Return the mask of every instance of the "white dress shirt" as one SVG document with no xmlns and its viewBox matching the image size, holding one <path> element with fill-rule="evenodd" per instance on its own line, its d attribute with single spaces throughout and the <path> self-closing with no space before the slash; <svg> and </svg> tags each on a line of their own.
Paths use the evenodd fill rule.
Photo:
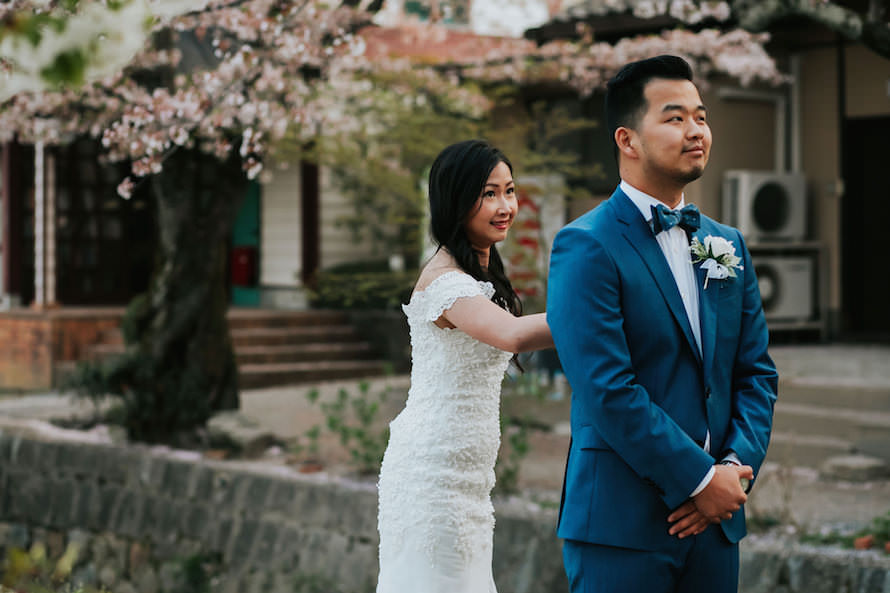
<svg viewBox="0 0 890 593">
<path fill-rule="evenodd" d="M 701 329 L 699 313 L 699 298 L 697 282 L 689 248 L 689 239 L 685 231 L 678 225 L 666 231 L 659 232 L 655 238 L 668 264 L 680 294 L 696 343 L 701 355 Z M 651 207 L 663 203 L 655 198 L 639 190 L 622 180 L 619 187 L 637 207 L 648 224 L 652 224 L 652 214 Z M 689 497 L 695 496 L 704 489 L 713 477 L 716 470 L 712 467 Z M 710 452 L 710 433 L 708 429 L 703 447 L 706 452 Z M 685 197 L 681 196 L 681 200 L 676 209 L 682 208 L 685 204 Z"/>
</svg>

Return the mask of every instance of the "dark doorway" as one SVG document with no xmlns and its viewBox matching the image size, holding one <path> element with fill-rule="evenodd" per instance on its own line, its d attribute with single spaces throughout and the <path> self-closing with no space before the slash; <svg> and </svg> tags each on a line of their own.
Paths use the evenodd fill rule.
<svg viewBox="0 0 890 593">
<path fill-rule="evenodd" d="M 314 288 L 316 276 L 320 265 L 320 171 L 318 165 L 304 159 L 301 163 L 301 177 L 302 256 L 302 264 L 301 279 L 305 285 Z"/>
<path fill-rule="evenodd" d="M 887 262 L 886 247 L 890 217 L 890 177 L 887 170 L 888 156 L 890 152 L 890 117 L 848 119 L 845 124 L 843 150 L 843 173 L 845 189 L 842 205 L 842 270 L 841 275 L 845 333 L 852 338 L 890 342 L 890 266 Z"/>
<path fill-rule="evenodd" d="M 137 187 L 130 199 L 123 199 L 116 192 L 117 185 L 130 173 L 127 164 L 103 164 L 100 159 L 100 145 L 92 139 L 82 138 L 57 150 L 57 281 L 59 301 L 65 305 L 92 305 L 123 304 L 147 289 L 151 274 L 155 242 L 154 214 L 150 202 L 150 183 L 144 183 Z"/>
<path fill-rule="evenodd" d="M 151 201 L 150 184 L 141 184 L 128 201 L 120 197 L 115 189 L 130 171 L 126 164 L 106 164 L 100 161 L 100 144 L 94 140 L 82 137 L 68 145 L 53 149 L 56 185 L 56 299 L 60 305 L 121 305 L 147 289 L 151 274 L 156 240 L 155 219 Z M 21 238 L 14 238 L 16 266 L 10 270 L 9 287 L 12 294 L 19 296 L 23 305 L 29 305 L 34 299 L 34 192 L 33 147 L 21 147 L 16 171 L 17 183 L 9 198 L 15 217 L 10 226 L 20 229 Z"/>
</svg>

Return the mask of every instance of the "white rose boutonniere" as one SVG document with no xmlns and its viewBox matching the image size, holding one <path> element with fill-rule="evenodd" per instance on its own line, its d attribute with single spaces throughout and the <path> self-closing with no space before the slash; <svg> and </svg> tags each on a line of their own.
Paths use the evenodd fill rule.
<svg viewBox="0 0 890 593">
<path fill-rule="evenodd" d="M 704 288 L 707 288 L 709 279 L 717 279 L 736 278 L 736 270 L 744 269 L 740 264 L 741 258 L 735 255 L 735 248 L 732 242 L 722 237 L 707 235 L 702 243 L 696 236 L 689 248 L 695 263 L 703 262 L 701 266 L 707 273 L 705 279 Z"/>
</svg>

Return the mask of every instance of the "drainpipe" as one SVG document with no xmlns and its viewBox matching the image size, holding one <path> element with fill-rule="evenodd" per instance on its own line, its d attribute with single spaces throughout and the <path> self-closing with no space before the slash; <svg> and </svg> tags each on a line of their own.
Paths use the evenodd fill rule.
<svg viewBox="0 0 890 593">
<path fill-rule="evenodd" d="M 802 172 L 801 127 L 801 59 L 799 54 L 793 54 L 790 59 L 790 71 L 792 79 L 790 85 L 789 96 L 790 94 L 790 127 L 789 131 L 790 137 L 790 170 L 794 172 Z"/>
<path fill-rule="evenodd" d="M 8 292 L 10 272 L 8 263 L 10 245 L 9 232 L 9 202 L 11 198 L 10 183 L 10 142 L 5 142 L 0 150 L 0 310 L 7 310 L 11 304 Z"/>
<path fill-rule="evenodd" d="M 45 298 L 47 307 L 57 305 L 56 292 L 56 230 L 57 226 L 56 209 L 56 160 L 54 151 L 47 151 L 45 158 L 45 171 L 46 175 L 45 192 L 45 213 L 46 217 L 45 224 L 45 261 L 44 266 L 45 280 Z"/>
</svg>

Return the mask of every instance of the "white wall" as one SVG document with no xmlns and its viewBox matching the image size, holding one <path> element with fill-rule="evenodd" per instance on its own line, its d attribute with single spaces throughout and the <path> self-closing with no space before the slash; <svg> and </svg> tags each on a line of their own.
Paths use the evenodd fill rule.
<svg viewBox="0 0 890 593">
<path fill-rule="evenodd" d="M 353 206 L 348 197 L 344 196 L 327 168 L 321 168 L 320 225 L 320 266 L 322 270 L 347 262 L 372 259 L 376 257 L 384 257 L 384 254 L 374 254 L 369 241 L 357 241 L 350 229 L 339 222 L 342 217 L 352 214 Z"/>
<path fill-rule="evenodd" d="M 287 170 L 274 172 L 274 178 L 262 186 L 261 207 L 260 283 L 263 286 L 274 286 L 295 287 L 300 285 L 299 275 L 302 261 L 301 242 L 301 233 L 300 174 L 299 167 L 294 166 Z"/>
</svg>

